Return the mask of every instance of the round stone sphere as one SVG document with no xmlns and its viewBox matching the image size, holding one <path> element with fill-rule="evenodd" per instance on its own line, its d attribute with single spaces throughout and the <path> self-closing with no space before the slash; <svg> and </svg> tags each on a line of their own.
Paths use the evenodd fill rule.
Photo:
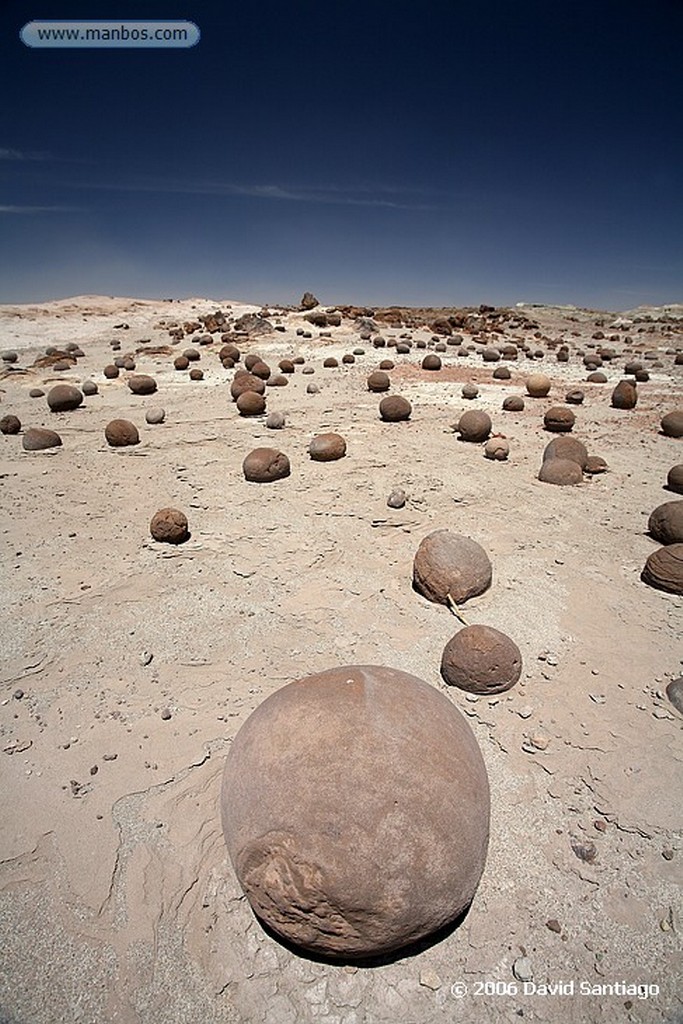
<svg viewBox="0 0 683 1024">
<path fill-rule="evenodd" d="M 128 378 L 128 386 L 132 393 L 138 395 L 146 395 L 153 394 L 157 389 L 157 384 L 154 378 L 145 374 L 138 374 Z"/>
<path fill-rule="evenodd" d="M 501 461 L 507 460 L 510 450 L 509 442 L 505 438 L 497 437 L 489 439 L 486 443 L 484 450 L 485 457 L 492 460 Z"/>
<path fill-rule="evenodd" d="M 508 691 L 519 679 L 522 671 L 522 657 L 518 647 L 508 636 L 494 628 L 484 625 L 471 625 L 459 630 L 444 647 L 441 663 L 441 675 L 446 683 L 472 693 L 486 695 Z"/>
<path fill-rule="evenodd" d="M 683 493 L 683 463 L 674 466 L 668 471 L 667 478 L 667 485 L 669 489 L 677 493 Z"/>
<path fill-rule="evenodd" d="M 188 519 L 183 512 L 174 508 L 164 508 L 155 513 L 150 524 L 150 532 L 155 541 L 167 543 L 180 544 L 189 538 Z"/>
<path fill-rule="evenodd" d="M 443 529 L 432 532 L 422 540 L 414 557 L 413 570 L 413 586 L 423 596 L 434 603 L 447 604 L 449 595 L 456 604 L 462 604 L 472 597 L 483 593 L 490 585 L 492 578 L 492 565 L 483 547 L 471 538 Z"/>
<path fill-rule="evenodd" d="M 62 446 L 62 441 L 60 436 L 55 431 L 45 428 L 29 428 L 23 433 L 22 444 L 23 449 L 27 451 L 37 451 Z"/>
<path fill-rule="evenodd" d="M 137 445 L 140 440 L 138 430 L 132 422 L 124 419 L 114 419 L 108 423 L 105 429 L 105 437 L 108 443 L 112 447 L 121 447 Z"/>
<path fill-rule="evenodd" d="M 83 394 L 79 389 L 71 385 L 65 384 L 58 384 L 50 389 L 47 395 L 47 400 L 49 408 L 54 412 L 62 412 L 74 410 L 80 406 L 83 402 Z"/>
<path fill-rule="evenodd" d="M 560 436 L 550 441 L 544 450 L 543 457 L 544 462 L 552 458 L 569 459 L 578 463 L 582 469 L 584 469 L 588 458 L 588 452 L 584 444 L 576 438 L 567 436 Z"/>
<path fill-rule="evenodd" d="M 396 951 L 425 938 L 458 918 L 472 901 L 484 868 L 488 846 L 490 797 L 486 768 L 472 730 L 459 710 L 438 690 L 410 674 L 379 666 L 343 666 L 287 684 L 267 698 L 245 722 L 234 739 L 224 769 L 221 797 L 223 834 L 235 872 L 255 914 L 278 935 L 297 946 L 323 956 L 348 959 L 369 958 Z"/>
<path fill-rule="evenodd" d="M 236 406 L 241 416 L 253 416 L 262 414 L 265 410 L 266 406 L 266 400 L 262 395 L 250 390 L 246 390 L 239 394 L 236 401 Z"/>
<path fill-rule="evenodd" d="M 674 410 L 664 415 L 660 422 L 661 431 L 666 436 L 677 438 L 683 437 L 683 410 Z"/>
<path fill-rule="evenodd" d="M 145 419 L 148 424 L 153 425 L 164 423 L 165 418 L 165 410 L 160 407 L 151 407 L 145 414 Z"/>
<path fill-rule="evenodd" d="M 266 382 L 266 387 L 281 387 L 288 386 L 289 380 L 287 376 L 283 374 L 276 374 L 269 377 Z"/>
<path fill-rule="evenodd" d="M 584 466 L 584 472 L 591 476 L 600 474 L 608 470 L 608 464 L 601 456 L 589 455 Z"/>
<path fill-rule="evenodd" d="M 292 374 L 295 372 L 295 366 L 294 362 L 290 359 L 281 359 L 278 365 L 281 373 Z"/>
<path fill-rule="evenodd" d="M 430 353 L 423 358 L 421 366 L 424 370 L 436 371 L 441 369 L 442 362 L 439 356 L 434 353 Z"/>
<path fill-rule="evenodd" d="M 567 432 L 571 431 L 575 423 L 575 416 L 571 409 L 565 406 L 554 406 L 545 413 L 544 418 L 544 425 L 547 430 L 553 432 Z"/>
<path fill-rule="evenodd" d="M 45 394 L 44 389 L 37 387 L 29 389 L 29 397 L 36 398 L 43 397 Z"/>
<path fill-rule="evenodd" d="M 251 391 L 259 395 L 264 395 L 266 387 L 265 382 L 260 378 L 246 371 L 243 371 L 238 374 L 236 374 L 231 384 L 230 390 L 233 400 L 237 400 L 241 394 Z"/>
<path fill-rule="evenodd" d="M 7 435 L 17 435 L 21 430 L 21 422 L 17 416 L 10 414 L 0 418 L 0 433 Z"/>
<path fill-rule="evenodd" d="M 611 397 L 611 404 L 613 408 L 630 410 L 636 407 L 637 401 L 637 391 L 634 383 L 627 380 L 622 380 L 614 387 Z"/>
<path fill-rule="evenodd" d="M 595 371 L 588 374 L 587 381 L 591 383 L 603 384 L 607 383 L 607 377 L 605 373 L 601 371 Z"/>
<path fill-rule="evenodd" d="M 290 463 L 286 455 L 275 449 L 267 447 L 260 447 L 251 451 L 244 459 L 242 468 L 246 480 L 253 482 L 271 482 L 290 476 Z"/>
<path fill-rule="evenodd" d="M 582 404 L 584 400 L 584 393 L 581 389 L 575 388 L 567 392 L 565 396 L 565 402 L 578 405 Z"/>
<path fill-rule="evenodd" d="M 679 595 L 683 594 L 683 543 L 675 543 L 659 548 L 648 557 L 640 578 L 649 585 L 661 590 Z"/>
<path fill-rule="evenodd" d="M 520 396 L 516 396 L 512 395 L 505 398 L 502 404 L 503 411 L 511 411 L 518 412 L 523 411 L 525 406 L 524 399 Z"/>
<path fill-rule="evenodd" d="M 674 500 L 660 505 L 652 511 L 648 521 L 648 532 L 660 543 L 666 545 L 678 543 L 683 543 L 683 500 Z"/>
<path fill-rule="evenodd" d="M 112 364 L 107 364 L 103 370 L 103 374 L 106 379 L 115 379 L 119 376 L 120 370 L 116 365 Z"/>
<path fill-rule="evenodd" d="M 254 366 L 259 363 L 263 362 L 262 357 L 255 353 L 248 353 L 244 359 L 244 364 L 246 371 L 251 372 Z"/>
<path fill-rule="evenodd" d="M 91 396 L 98 393 L 98 386 L 93 380 L 87 380 L 82 383 L 81 388 L 82 393 L 87 396 Z"/>
<path fill-rule="evenodd" d="M 174 360 L 174 369 L 181 371 L 186 370 L 189 366 L 189 361 L 187 357 L 183 355 L 178 355 Z"/>
<path fill-rule="evenodd" d="M 499 366 L 494 370 L 492 375 L 493 379 L 500 380 L 498 379 L 507 380 L 511 379 L 511 373 L 510 369 L 506 366 Z"/>
<path fill-rule="evenodd" d="M 263 360 L 259 360 L 251 366 L 250 371 L 253 375 L 265 381 L 270 377 L 271 373 L 270 367 Z"/>
<path fill-rule="evenodd" d="M 581 483 L 583 479 L 582 469 L 578 462 L 567 458 L 549 458 L 543 462 L 538 475 L 540 481 L 558 485 L 573 485 Z"/>
<path fill-rule="evenodd" d="M 379 363 L 379 370 L 386 371 L 394 369 L 395 365 L 392 360 L 387 359 L 383 360 Z"/>
<path fill-rule="evenodd" d="M 333 368 L 338 367 L 338 360 L 334 357 L 326 357 L 323 362 L 323 367 L 328 368 Z"/>
<path fill-rule="evenodd" d="M 308 448 L 309 454 L 312 460 L 321 462 L 334 461 L 344 457 L 346 453 L 346 441 L 342 436 L 336 433 L 326 433 L 315 436 L 311 441 Z"/>
<path fill-rule="evenodd" d="M 379 411 L 381 419 L 387 422 L 392 422 L 405 421 L 410 418 L 412 411 L 411 403 L 403 397 L 398 395 L 391 395 L 382 399 L 379 406 Z"/>
<path fill-rule="evenodd" d="M 268 414 L 265 422 L 265 426 L 270 429 L 282 429 L 285 425 L 285 415 L 280 411 L 273 411 Z"/>
<path fill-rule="evenodd" d="M 551 388 L 551 380 L 546 374 L 532 374 L 526 378 L 525 384 L 526 390 L 529 396 L 536 398 L 546 397 L 549 393 Z"/>
<path fill-rule="evenodd" d="M 462 397 L 466 399 L 473 399 L 477 397 L 479 393 L 479 388 L 475 384 L 467 383 L 462 386 L 461 393 Z"/>
<path fill-rule="evenodd" d="M 370 374 L 367 379 L 367 386 L 369 391 L 374 392 L 383 392 L 389 390 L 390 386 L 390 379 L 387 373 L 380 370 L 377 370 Z"/>
<path fill-rule="evenodd" d="M 471 410 L 462 414 L 459 419 L 457 427 L 461 440 L 471 442 L 483 442 L 489 437 L 491 430 L 492 424 L 490 416 L 484 410 Z"/>
</svg>

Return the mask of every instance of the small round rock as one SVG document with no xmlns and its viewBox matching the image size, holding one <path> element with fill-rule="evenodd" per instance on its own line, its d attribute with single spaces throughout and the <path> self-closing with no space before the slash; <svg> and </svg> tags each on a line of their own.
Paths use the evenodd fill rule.
<svg viewBox="0 0 683 1024">
<path fill-rule="evenodd" d="M 82 383 L 81 388 L 82 393 L 87 396 L 91 396 L 98 393 L 98 388 L 97 383 L 91 380 L 87 380 Z"/>
<path fill-rule="evenodd" d="M 273 411 L 268 414 L 265 422 L 265 426 L 270 429 L 282 429 L 285 425 L 285 415 L 280 411 Z"/>
<path fill-rule="evenodd" d="M 648 530 L 652 537 L 660 543 L 666 545 L 678 543 L 683 543 L 683 500 L 675 500 L 661 504 L 655 508 L 649 517 L 648 524 Z"/>
<path fill-rule="evenodd" d="M 540 481 L 562 486 L 580 484 L 583 479 L 582 469 L 578 462 L 567 458 L 549 458 L 543 462 L 538 475 Z"/>
<path fill-rule="evenodd" d="M 502 461 L 507 460 L 510 450 L 510 445 L 506 438 L 494 437 L 487 440 L 484 450 L 485 457 L 491 460 Z"/>
<path fill-rule="evenodd" d="M 154 407 L 147 410 L 145 414 L 145 419 L 147 423 L 151 425 L 162 424 L 165 419 L 165 410 L 160 407 Z"/>
<path fill-rule="evenodd" d="M 387 500 L 387 506 L 394 509 L 400 509 L 404 507 L 406 503 L 406 492 L 402 489 L 396 487 L 390 494 Z"/>
<path fill-rule="evenodd" d="M 551 380 L 546 374 L 532 374 L 525 380 L 525 385 L 527 392 L 530 397 L 538 398 L 545 397 L 549 394 L 551 387 Z"/>
<path fill-rule="evenodd" d="M 369 391 L 374 392 L 381 392 L 388 391 L 391 383 L 388 374 L 380 370 L 377 370 L 370 374 L 367 379 L 367 386 Z"/>
<path fill-rule="evenodd" d="M 26 451 L 32 451 L 43 450 L 62 446 L 62 442 L 61 438 L 55 431 L 45 428 L 29 428 L 23 433 L 22 446 Z"/>
<path fill-rule="evenodd" d="M 672 466 L 667 475 L 667 485 L 669 489 L 677 493 L 683 494 L 683 463 Z"/>
<path fill-rule="evenodd" d="M 674 438 L 678 438 L 683 437 L 683 409 L 672 411 L 664 415 L 660 422 L 661 432 L 666 436 Z"/>
<path fill-rule="evenodd" d="M 308 448 L 309 454 L 312 460 L 321 462 L 334 461 L 340 459 L 346 455 L 346 441 L 342 436 L 336 433 L 326 433 L 315 436 L 311 441 Z"/>
<path fill-rule="evenodd" d="M 236 401 L 236 406 L 241 416 L 253 416 L 262 414 L 265 410 L 266 406 L 265 398 L 262 395 L 250 390 L 246 390 L 239 394 Z"/>
<path fill-rule="evenodd" d="M 128 386 L 132 393 L 138 395 L 146 395 L 153 394 L 157 389 L 157 384 L 154 378 L 145 374 L 137 374 L 128 379 Z"/>
<path fill-rule="evenodd" d="M 260 447 L 253 450 L 245 457 L 242 468 L 246 480 L 253 482 L 271 482 L 290 476 L 290 465 L 289 460 L 285 454 L 275 449 L 267 447 Z"/>
<path fill-rule="evenodd" d="M 522 396 L 511 395 L 505 398 L 502 404 L 503 411 L 509 411 L 520 412 L 524 410 L 525 404 Z"/>
<path fill-rule="evenodd" d="M 462 414 L 458 422 L 458 430 L 461 440 L 471 442 L 483 442 L 489 437 L 491 430 L 492 424 L 490 416 L 484 410 L 470 410 Z"/>
<path fill-rule="evenodd" d="M 519 680 L 522 670 L 522 658 L 519 648 L 507 635 L 492 627 L 484 625 L 470 625 L 460 630 L 445 646 L 441 661 L 441 675 L 446 683 L 471 693 L 486 695 L 506 692 Z"/>
<path fill-rule="evenodd" d="M 379 411 L 381 419 L 386 422 L 394 422 L 405 421 L 410 418 L 412 411 L 411 403 L 404 397 L 397 395 L 390 395 L 382 399 L 379 406 Z"/>
<path fill-rule="evenodd" d="M 0 419 L 0 433 L 7 435 L 17 435 L 21 430 L 21 423 L 19 419 L 16 415 L 9 414 Z"/>
<path fill-rule="evenodd" d="M 189 538 L 188 521 L 184 513 L 177 509 L 168 507 L 157 511 L 150 522 L 150 531 L 153 538 L 159 542 L 174 544 L 180 544 Z"/>
<path fill-rule="evenodd" d="M 643 582 L 660 590 L 679 595 L 683 595 L 683 543 L 676 543 L 661 547 L 655 551 L 648 557 L 641 575 Z"/>
<path fill-rule="evenodd" d="M 554 406 L 545 413 L 544 418 L 544 425 L 546 429 L 552 432 L 567 432 L 571 431 L 575 423 L 575 414 L 566 406 Z"/>
</svg>

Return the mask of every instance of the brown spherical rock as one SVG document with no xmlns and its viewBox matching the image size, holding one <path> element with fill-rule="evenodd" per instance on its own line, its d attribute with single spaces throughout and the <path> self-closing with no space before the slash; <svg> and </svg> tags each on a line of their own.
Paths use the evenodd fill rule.
<svg viewBox="0 0 683 1024">
<path fill-rule="evenodd" d="M 244 391 L 237 397 L 236 404 L 240 415 L 245 416 L 253 416 L 262 414 L 266 408 L 266 401 L 264 396 L 253 391 Z"/>
<path fill-rule="evenodd" d="M 570 404 L 574 404 L 578 405 L 583 403 L 584 399 L 584 392 L 580 389 L 572 389 L 565 394 L 565 401 Z"/>
<path fill-rule="evenodd" d="M 483 442 L 489 437 L 492 425 L 490 416 L 485 411 L 479 410 L 471 410 L 462 414 L 459 419 L 457 428 L 462 440 L 470 442 Z"/>
<path fill-rule="evenodd" d="M 381 419 L 387 422 L 407 421 L 410 417 L 412 412 L 412 407 L 409 401 L 403 397 L 398 395 L 391 395 L 382 399 L 379 406 L 379 411 Z"/>
<path fill-rule="evenodd" d="M 253 482 L 271 482 L 290 476 L 290 463 L 286 455 L 275 449 L 267 447 L 261 447 L 253 450 L 245 457 L 242 468 L 246 480 Z"/>
<path fill-rule="evenodd" d="M 116 419 L 109 422 L 105 429 L 105 437 L 108 443 L 112 447 L 121 447 L 137 445 L 140 440 L 138 431 L 135 425 L 130 421 L 123 419 Z"/>
<path fill-rule="evenodd" d="M 611 404 L 613 408 L 629 410 L 635 408 L 637 401 L 637 393 L 635 384 L 627 380 L 621 380 L 613 390 L 611 397 Z"/>
<path fill-rule="evenodd" d="M 676 543 L 659 548 L 648 557 L 640 578 L 649 585 L 661 590 L 679 595 L 683 594 L 683 543 Z"/>
<path fill-rule="evenodd" d="M 282 373 L 293 374 L 295 371 L 295 365 L 293 361 L 289 359 L 282 359 L 279 363 L 279 368 Z"/>
<path fill-rule="evenodd" d="M 667 478 L 667 485 L 669 489 L 677 493 L 683 493 L 683 463 L 674 466 L 668 471 Z"/>
<path fill-rule="evenodd" d="M 522 657 L 518 647 L 508 636 L 494 628 L 483 625 L 470 625 L 460 630 L 445 646 L 441 662 L 441 675 L 446 683 L 472 693 L 485 695 L 501 693 L 508 690 L 519 680 L 522 670 Z"/>
<path fill-rule="evenodd" d="M 285 425 L 285 415 L 280 411 L 271 411 L 266 419 L 265 426 L 270 429 L 282 429 Z"/>
<path fill-rule="evenodd" d="M 472 399 L 476 398 L 479 394 L 479 388 L 475 384 L 467 383 L 462 386 L 461 393 L 462 397 L 466 399 Z"/>
<path fill-rule="evenodd" d="M 390 953 L 421 940 L 458 918 L 473 899 L 485 864 L 488 843 L 490 798 L 486 769 L 474 736 L 464 717 L 446 697 L 424 681 L 400 671 L 378 666 L 343 666 L 301 679 L 277 690 L 252 713 L 233 740 L 224 770 L 221 798 L 223 832 L 234 870 L 255 914 L 283 939 L 320 955 L 353 959 Z"/>
<path fill-rule="evenodd" d="M 581 483 L 583 479 L 582 469 L 578 462 L 567 458 L 549 458 L 543 462 L 538 477 L 540 481 L 558 485 L 572 485 Z"/>
<path fill-rule="evenodd" d="M 249 368 L 251 373 L 262 380 L 266 382 L 271 375 L 271 368 L 262 360 L 258 360 Z"/>
<path fill-rule="evenodd" d="M 571 409 L 566 406 L 554 406 L 545 413 L 544 418 L 544 425 L 547 430 L 553 432 L 570 432 L 575 424 L 575 416 Z"/>
<path fill-rule="evenodd" d="M 502 404 L 503 411 L 511 411 L 518 412 L 523 411 L 525 406 L 524 399 L 520 396 L 516 396 L 512 395 L 505 398 Z"/>
<path fill-rule="evenodd" d="M 427 355 L 423 358 L 421 366 L 424 370 L 436 371 L 441 370 L 442 362 L 439 356 L 433 353 Z"/>
<path fill-rule="evenodd" d="M 374 392 L 383 392 L 389 390 L 391 382 L 388 374 L 380 370 L 377 370 L 370 374 L 367 379 L 367 386 L 369 391 Z"/>
<path fill-rule="evenodd" d="M 525 381 L 526 390 L 529 396 L 536 398 L 546 397 L 549 393 L 551 388 L 551 381 L 549 377 L 544 374 L 531 374 Z"/>
<path fill-rule="evenodd" d="M 324 462 L 329 461 L 334 461 L 345 456 L 346 452 L 346 441 L 342 436 L 336 433 L 326 433 L 315 436 L 311 441 L 308 449 L 311 460 Z"/>
<path fill-rule="evenodd" d="M 266 382 L 267 387 L 281 387 L 288 386 L 289 382 L 288 377 L 283 374 L 276 374 L 269 377 Z"/>
<path fill-rule="evenodd" d="M 666 436 L 677 438 L 683 437 L 683 410 L 674 410 L 664 415 L 661 420 L 660 425 L 662 433 Z"/>
<path fill-rule="evenodd" d="M 120 373 L 119 368 L 113 364 L 109 364 L 104 367 L 103 374 L 105 378 L 110 379 L 114 379 L 118 377 Z"/>
<path fill-rule="evenodd" d="M 265 382 L 260 378 L 246 371 L 242 371 L 234 377 L 230 389 L 231 395 L 234 400 L 238 399 L 240 395 L 246 392 L 253 392 L 259 395 L 264 395 L 266 387 Z"/>
<path fill-rule="evenodd" d="M 202 381 L 204 378 L 203 370 L 200 368 L 192 368 L 189 373 L 189 379 L 195 382 Z"/>
<path fill-rule="evenodd" d="M 492 575 L 491 563 L 483 547 L 470 538 L 442 529 L 433 532 L 423 539 L 414 557 L 413 570 L 413 586 L 422 595 L 434 603 L 447 604 L 447 595 L 458 605 L 482 593 L 490 586 Z"/>
<path fill-rule="evenodd" d="M 485 457 L 492 460 L 501 461 L 507 460 L 510 450 L 510 445 L 506 438 L 499 437 L 494 437 L 487 440 L 484 450 Z"/>
<path fill-rule="evenodd" d="M 584 472 L 591 476 L 600 474 L 608 470 L 608 464 L 602 457 L 589 455 L 584 466 Z"/>
<path fill-rule="evenodd" d="M 595 371 L 590 373 L 587 377 L 587 381 L 591 383 L 603 384 L 607 383 L 607 377 L 605 373 L 601 371 Z"/>
<path fill-rule="evenodd" d="M 18 417 L 11 414 L 5 416 L 0 419 L 0 433 L 7 435 L 17 435 L 21 430 L 21 423 Z"/>
<path fill-rule="evenodd" d="M 55 447 L 60 447 L 62 443 L 61 437 L 54 431 L 44 428 L 28 428 L 24 433 L 22 439 L 22 447 L 27 451 L 32 451 L 43 450 Z"/>
<path fill-rule="evenodd" d="M 156 512 L 150 523 L 150 531 L 154 540 L 165 543 L 180 544 L 189 538 L 188 521 L 184 513 L 174 508 L 165 508 Z"/>
<path fill-rule="evenodd" d="M 157 384 L 155 379 L 148 375 L 142 374 L 138 374 L 128 379 L 128 386 L 132 393 L 138 395 L 146 395 L 153 394 L 157 389 Z"/>
<path fill-rule="evenodd" d="M 36 398 L 43 397 L 45 394 L 44 389 L 37 387 L 29 389 L 29 397 Z"/>
<path fill-rule="evenodd" d="M 584 444 L 574 437 L 561 436 L 549 442 L 543 453 L 543 461 L 553 458 L 568 459 L 577 462 L 582 469 L 584 469 L 588 458 L 588 452 Z"/>
<path fill-rule="evenodd" d="M 189 365 L 189 361 L 187 357 L 183 355 L 177 356 L 174 361 L 174 368 L 179 371 L 182 371 L 187 369 Z"/>
<path fill-rule="evenodd" d="M 86 396 L 90 396 L 98 394 L 98 386 L 94 381 L 90 380 L 86 380 L 81 384 L 81 389 L 82 393 Z"/>
<path fill-rule="evenodd" d="M 323 367 L 329 368 L 333 368 L 338 367 L 338 360 L 334 357 L 326 357 L 323 362 Z"/>
<path fill-rule="evenodd" d="M 79 389 L 71 385 L 65 384 L 58 384 L 50 389 L 47 395 L 47 401 L 50 409 L 54 412 L 63 412 L 77 409 L 83 402 L 83 394 Z"/>
<path fill-rule="evenodd" d="M 648 531 L 658 542 L 664 545 L 683 543 L 683 500 L 676 500 L 661 504 L 651 512 L 648 522 Z"/>
</svg>

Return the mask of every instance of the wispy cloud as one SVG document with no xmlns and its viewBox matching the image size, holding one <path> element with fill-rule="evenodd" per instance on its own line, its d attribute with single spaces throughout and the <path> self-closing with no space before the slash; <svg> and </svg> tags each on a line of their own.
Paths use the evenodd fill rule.
<svg viewBox="0 0 683 1024">
<path fill-rule="evenodd" d="M 421 195 L 421 191 L 389 186 L 369 187 L 309 186 L 303 187 L 275 184 L 246 184 L 217 181 L 182 181 L 166 179 L 140 179 L 127 182 L 76 183 L 74 187 L 118 191 L 156 193 L 169 193 L 234 197 L 247 197 L 274 201 L 387 208 L 410 210 L 430 210 L 438 208 L 435 204 L 411 199 L 403 199 L 404 195 Z"/>
<path fill-rule="evenodd" d="M 45 161 L 51 159 L 50 153 L 41 152 L 31 152 L 23 151 L 11 148 L 0 148 L 0 160 L 17 162 L 32 161 Z"/>
<path fill-rule="evenodd" d="M 61 213 L 84 212 L 84 208 L 72 206 L 38 206 L 16 205 L 0 205 L 0 214 L 26 214 L 49 213 Z"/>
</svg>

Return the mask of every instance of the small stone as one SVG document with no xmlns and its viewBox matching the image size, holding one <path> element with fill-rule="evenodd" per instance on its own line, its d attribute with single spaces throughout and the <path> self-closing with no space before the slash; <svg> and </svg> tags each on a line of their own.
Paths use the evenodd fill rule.
<svg viewBox="0 0 683 1024">
<path fill-rule="evenodd" d="M 153 659 L 153 654 L 145 650 L 140 657 L 140 661 L 141 665 L 145 666 L 150 664 Z"/>
<path fill-rule="evenodd" d="M 562 929 L 560 924 L 557 919 L 549 919 L 546 923 L 546 927 L 553 932 L 560 935 Z"/>
<path fill-rule="evenodd" d="M 533 709 L 529 707 L 523 707 L 518 709 L 517 713 L 520 718 L 525 719 L 530 718 L 533 714 Z"/>
<path fill-rule="evenodd" d="M 597 854 L 597 850 L 593 842 L 588 842 L 584 843 L 580 842 L 571 842 L 571 847 L 575 855 L 581 860 L 587 863 L 591 864 L 595 861 Z"/>
<path fill-rule="evenodd" d="M 109 762 L 116 760 L 118 758 L 118 754 L 116 753 L 105 753 L 103 756 L 103 760 Z"/>
<path fill-rule="evenodd" d="M 529 738 L 531 745 L 537 749 L 542 751 L 546 750 L 550 742 L 550 738 L 543 734 L 536 734 Z"/>
<path fill-rule="evenodd" d="M 13 697 L 17 700 L 21 700 L 24 696 L 25 695 L 23 689 L 19 688 L 18 688 L 13 692 Z"/>
<path fill-rule="evenodd" d="M 431 969 L 425 969 L 420 972 L 419 981 L 420 985 L 436 992 L 443 984 L 441 979 L 435 971 Z"/>
<path fill-rule="evenodd" d="M 21 423 L 18 417 L 10 414 L 5 416 L 0 419 L 0 433 L 7 435 L 17 435 L 21 430 Z"/>
<path fill-rule="evenodd" d="M 279 411 L 273 411 L 268 414 L 265 422 L 265 426 L 270 429 L 282 429 L 285 425 L 285 417 L 283 413 Z"/>
<path fill-rule="evenodd" d="M 526 957 L 520 957 L 515 960 L 512 966 L 512 971 L 515 978 L 520 981 L 525 982 L 529 982 L 533 980 L 533 969 L 530 959 Z"/>
<path fill-rule="evenodd" d="M 608 825 L 606 821 L 602 819 L 596 819 L 593 824 L 596 830 L 602 833 L 606 833 Z"/>
<path fill-rule="evenodd" d="M 164 508 L 155 513 L 150 523 L 150 532 L 154 540 L 164 543 L 179 544 L 187 540 L 189 536 L 188 521 L 184 513 L 174 508 Z"/>
<path fill-rule="evenodd" d="M 404 507 L 406 503 L 406 493 L 401 488 L 392 490 L 387 500 L 387 506 L 396 509 L 400 509 Z"/>
<path fill-rule="evenodd" d="M 145 419 L 148 424 L 155 425 L 163 423 L 165 419 L 165 410 L 160 407 L 154 407 L 147 410 L 145 414 Z"/>
<path fill-rule="evenodd" d="M 167 708 L 166 708 L 161 711 L 160 715 L 161 719 L 166 721 L 171 719 L 172 715 L 171 711 Z"/>
<path fill-rule="evenodd" d="M 93 765 L 90 769 L 90 775 L 93 776 L 97 774 L 99 770 L 98 766 L 97 765 Z"/>
<path fill-rule="evenodd" d="M 675 854 L 674 850 L 669 848 L 662 849 L 662 855 L 665 860 L 669 861 L 673 860 Z"/>
<path fill-rule="evenodd" d="M 37 451 L 62 446 L 62 441 L 60 437 L 56 432 L 46 428 L 28 428 L 25 432 L 22 439 L 22 447 L 27 451 Z"/>
</svg>

